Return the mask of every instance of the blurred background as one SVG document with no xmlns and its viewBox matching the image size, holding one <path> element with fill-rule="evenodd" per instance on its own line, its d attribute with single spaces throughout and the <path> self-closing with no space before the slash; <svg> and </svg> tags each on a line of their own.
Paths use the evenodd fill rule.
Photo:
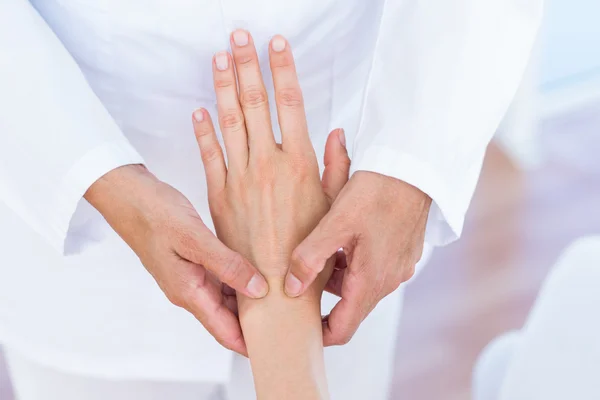
<svg viewBox="0 0 600 400">
<path fill-rule="evenodd" d="M 429 265 L 407 288 L 404 314 L 398 339 L 395 377 L 391 398 L 417 400 L 470 400 L 471 372 L 479 353 L 497 335 L 522 326 L 543 280 L 561 252 L 576 238 L 600 232 L 600 129 L 600 2 L 596 0 L 547 0 L 545 21 L 531 65 L 518 96 L 489 150 L 480 182 L 466 224 L 462 240 L 446 248 L 436 251 Z M 0 399 L 12 399 L 0 354 Z"/>
<path fill-rule="evenodd" d="M 396 369 L 391 399 L 430 400 L 469 400 L 472 369 L 481 351 L 494 337 L 509 330 L 521 328 L 544 279 L 562 251 L 576 238 L 600 233 L 600 32 L 600 2 L 596 0 L 546 0 L 545 20 L 533 60 L 520 92 L 495 139 L 489 148 L 482 176 L 467 219 L 463 236 L 459 242 L 435 252 L 431 262 L 407 288 L 404 314 L 398 339 Z"/>
</svg>

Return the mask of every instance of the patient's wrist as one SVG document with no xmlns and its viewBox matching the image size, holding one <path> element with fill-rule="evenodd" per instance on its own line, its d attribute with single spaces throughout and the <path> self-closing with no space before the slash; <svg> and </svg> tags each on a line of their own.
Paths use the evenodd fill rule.
<svg viewBox="0 0 600 400">
<path fill-rule="evenodd" d="M 292 298 L 285 294 L 283 287 L 287 264 L 280 275 L 267 277 L 270 287 L 269 293 L 264 299 L 254 300 L 238 295 L 239 316 L 252 367 L 258 398 L 266 400 L 286 398 L 315 400 L 328 398 L 324 363 L 321 315 L 321 298 L 325 280 L 325 275 L 300 297 Z M 273 379 L 283 383 L 279 384 L 281 391 L 273 390 Z"/>
</svg>

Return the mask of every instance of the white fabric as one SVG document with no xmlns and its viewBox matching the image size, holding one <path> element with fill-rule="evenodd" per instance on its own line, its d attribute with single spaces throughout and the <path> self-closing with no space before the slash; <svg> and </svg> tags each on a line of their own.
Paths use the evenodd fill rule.
<svg viewBox="0 0 600 400">
<path fill-rule="evenodd" d="M 18 400 L 164 400 L 252 400 L 256 399 L 250 365 L 246 358 L 236 355 L 233 360 L 230 381 L 221 386 L 208 382 L 183 382 L 127 381 L 99 379 L 93 377 L 63 372 L 54 368 L 40 365 L 9 348 L 5 353 L 10 372 L 13 387 L 18 396 Z M 388 398 L 392 380 L 394 346 L 396 339 L 396 328 L 399 322 L 402 303 L 403 291 L 397 291 L 385 299 L 363 323 L 363 327 L 347 346 L 326 349 L 326 369 L 332 400 L 384 400 Z M 324 301 L 326 309 L 333 307 L 333 296 Z"/>
<path fill-rule="evenodd" d="M 542 1 L 531 0 L 465 1 L 414 1 L 386 0 L 371 72 L 361 115 L 361 123 L 355 139 L 355 150 L 353 154 L 353 170 L 369 170 L 396 177 L 414 185 L 430 195 L 434 202 L 430 215 L 426 240 L 435 245 L 445 244 L 457 238 L 462 230 L 464 217 L 478 179 L 486 148 L 516 92 L 529 58 L 541 13 Z"/>
<path fill-rule="evenodd" d="M 520 344 L 522 335 L 520 331 L 511 331 L 496 338 L 486 347 L 479 357 L 473 371 L 473 380 L 472 394 L 473 400 L 499 400 L 500 393 L 505 376 L 514 354 Z"/>
<path fill-rule="evenodd" d="M 475 376 L 475 400 L 561 400 L 565 399 L 594 400 L 600 398 L 600 382 L 597 375 L 600 368 L 600 324 L 596 318 L 600 301 L 600 235 L 577 241 L 565 252 L 547 279 L 521 333 L 505 336 L 491 344 L 483 355 Z M 485 385 L 499 388 L 495 395 Z M 504 365 L 500 368 L 486 368 L 491 365 Z"/>
<path fill-rule="evenodd" d="M 214 112 L 215 99 L 211 79 L 212 53 L 228 47 L 228 33 L 238 26 L 252 31 L 263 66 L 267 66 L 267 42 L 276 32 L 285 35 L 293 45 L 306 101 L 310 131 L 318 156 L 322 156 L 327 133 L 335 127 L 344 126 L 356 169 L 371 170 L 401 178 L 429 193 L 435 201 L 427 231 L 427 242 L 438 245 L 458 237 L 486 146 L 516 89 L 538 24 L 540 0 L 438 1 L 396 0 L 42 0 L 0 0 L 0 246 L 4 257 L 0 267 L 0 339 L 47 363 L 106 377 L 227 380 L 232 359 L 188 314 L 168 304 L 138 260 L 81 196 L 94 179 L 118 165 L 143 162 L 160 178 L 181 190 L 210 225 L 202 167 L 190 125 L 190 112 L 200 105 Z M 73 254 L 64 259 L 59 253 Z"/>
<path fill-rule="evenodd" d="M 219 391 L 218 385 L 213 383 L 167 382 L 133 381 L 117 381 L 105 380 L 87 376 L 65 373 L 52 368 L 40 365 L 15 351 L 8 349 L 5 353 L 15 400 L 223 400 L 218 397 Z"/>
</svg>

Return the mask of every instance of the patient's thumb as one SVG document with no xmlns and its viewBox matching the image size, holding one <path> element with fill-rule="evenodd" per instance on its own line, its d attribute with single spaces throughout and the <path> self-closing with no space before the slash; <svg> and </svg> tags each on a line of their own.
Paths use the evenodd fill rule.
<svg viewBox="0 0 600 400">
<path fill-rule="evenodd" d="M 326 143 L 324 158 L 324 162 L 325 168 L 322 179 L 322 187 L 331 204 L 332 204 L 348 180 L 350 167 L 351 162 L 347 152 L 345 135 L 343 129 L 336 129 L 330 133 Z"/>
</svg>

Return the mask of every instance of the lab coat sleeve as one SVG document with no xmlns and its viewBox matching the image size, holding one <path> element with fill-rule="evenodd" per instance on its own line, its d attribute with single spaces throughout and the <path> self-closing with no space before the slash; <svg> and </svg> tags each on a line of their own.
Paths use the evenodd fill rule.
<svg viewBox="0 0 600 400">
<path fill-rule="evenodd" d="M 353 147 L 353 171 L 362 170 L 376 172 L 397 178 L 417 187 L 430 196 L 433 200 L 426 232 L 426 241 L 433 245 L 444 245 L 458 238 L 461 234 L 464 218 L 479 176 L 486 148 L 517 90 L 527 65 L 542 14 L 542 0 L 386 0 L 384 6 L 358 132 Z"/>
<path fill-rule="evenodd" d="M 81 243 L 75 245 L 68 242 L 86 240 L 70 232 L 70 225 L 82 203 L 84 193 L 97 179 L 111 170 L 122 165 L 143 163 L 142 158 L 126 139 L 115 122 L 91 89 L 76 63 L 46 23 L 27 0 L 1 0 L 0 5 L 0 201 L 5 203 L 59 252 L 64 253 L 70 248 L 82 248 Z"/>
</svg>

